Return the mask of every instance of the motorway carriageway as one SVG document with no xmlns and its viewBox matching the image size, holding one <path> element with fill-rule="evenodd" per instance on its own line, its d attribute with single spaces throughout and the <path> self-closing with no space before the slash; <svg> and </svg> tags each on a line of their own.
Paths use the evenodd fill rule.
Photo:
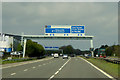
<svg viewBox="0 0 120 80">
<path fill-rule="evenodd" d="M 98 68 L 85 60 L 83 58 L 77 57 L 70 57 L 67 59 L 62 59 L 62 57 L 56 58 L 48 57 L 50 58 L 46 58 L 38 60 L 25 62 L 19 63 L 13 63 L 12 65 L 10 64 L 3 65 L 2 70 L 2 77 L 3 79 L 1 80 L 60 80 L 58 79 L 63 80 L 111 80 L 112 76 L 111 76 Z"/>
</svg>

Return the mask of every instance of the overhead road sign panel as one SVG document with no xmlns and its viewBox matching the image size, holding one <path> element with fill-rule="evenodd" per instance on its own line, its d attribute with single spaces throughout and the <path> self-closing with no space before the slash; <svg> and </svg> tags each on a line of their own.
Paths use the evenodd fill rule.
<svg viewBox="0 0 120 80">
<path fill-rule="evenodd" d="M 52 47 L 55 48 L 60 48 L 58 47 Z"/>
<path fill-rule="evenodd" d="M 68 28 L 46 28 L 45 31 L 45 33 L 70 33 L 70 29 Z"/>
<path fill-rule="evenodd" d="M 84 26 L 71 26 L 71 33 L 84 33 Z"/>
<path fill-rule="evenodd" d="M 46 28 L 51 28 L 51 25 L 45 25 Z"/>
<path fill-rule="evenodd" d="M 58 47 L 44 47 L 47 48 L 60 48 Z"/>
<path fill-rule="evenodd" d="M 54 36 L 85 36 L 85 26 L 83 25 L 46 25 L 45 28 L 45 35 Z"/>
</svg>

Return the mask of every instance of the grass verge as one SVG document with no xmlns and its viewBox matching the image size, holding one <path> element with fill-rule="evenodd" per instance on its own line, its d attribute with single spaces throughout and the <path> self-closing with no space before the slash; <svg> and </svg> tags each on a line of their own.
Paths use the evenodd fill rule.
<svg viewBox="0 0 120 80">
<path fill-rule="evenodd" d="M 24 61 L 37 60 L 37 59 L 48 58 L 43 56 L 43 57 L 33 57 L 33 58 L 28 58 L 28 59 L 21 59 L 19 60 L 19 58 L 13 58 L 13 59 L 18 59 L 18 60 L 6 60 L 6 61 L 2 61 L 2 59 L 0 61 L 3 64 L 8 64 L 8 63 L 17 63 L 17 62 L 24 62 Z M 1 61 L 2 61 L 2 62 Z"/>
<path fill-rule="evenodd" d="M 10 61 L 3 61 L 2 64 L 6 64 L 11 63 L 21 62 L 33 60 L 37 60 L 35 59 L 24 59 L 26 60 L 22 60 Z"/>
<path fill-rule="evenodd" d="M 108 62 L 104 60 L 92 58 L 87 58 L 89 59 L 83 58 L 85 59 L 92 63 L 98 67 L 112 76 L 116 78 L 118 78 L 118 72 L 119 68 L 118 68 L 120 65 L 120 64 L 116 64 Z"/>
</svg>

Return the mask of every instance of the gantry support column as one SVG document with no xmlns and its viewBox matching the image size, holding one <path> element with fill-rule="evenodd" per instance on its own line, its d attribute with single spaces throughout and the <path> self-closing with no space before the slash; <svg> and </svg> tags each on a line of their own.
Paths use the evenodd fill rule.
<svg viewBox="0 0 120 80">
<path fill-rule="evenodd" d="M 23 50 L 23 59 L 25 56 L 26 45 L 27 39 L 24 39 L 24 43 Z"/>
<path fill-rule="evenodd" d="M 21 44 L 23 47 L 23 37 L 24 33 L 22 31 L 21 38 Z"/>
<path fill-rule="evenodd" d="M 91 45 L 91 49 L 92 57 L 94 57 L 94 53 L 93 46 L 93 39 L 90 40 Z"/>
</svg>

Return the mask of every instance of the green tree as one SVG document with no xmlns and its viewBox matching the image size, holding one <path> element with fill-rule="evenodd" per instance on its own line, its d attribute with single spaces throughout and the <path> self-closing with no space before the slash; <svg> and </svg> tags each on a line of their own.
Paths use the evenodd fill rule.
<svg viewBox="0 0 120 80">
<path fill-rule="evenodd" d="M 74 54 L 79 55 L 81 54 L 81 50 L 79 49 L 74 49 Z"/>
<path fill-rule="evenodd" d="M 20 43 L 19 43 L 17 47 L 17 51 L 22 51 L 23 49 L 23 48 Z"/>
<path fill-rule="evenodd" d="M 113 56 L 115 54 L 117 56 L 119 56 L 120 54 L 120 45 L 112 45 L 114 46 L 107 47 L 105 53 L 106 51 L 106 55 L 109 56 Z"/>
<path fill-rule="evenodd" d="M 114 53 L 117 57 L 119 53 L 120 55 L 119 49 L 120 51 L 120 46 L 118 45 L 114 45 L 113 47 L 114 51 L 113 49 L 113 55 Z"/>
<path fill-rule="evenodd" d="M 30 57 L 38 57 L 43 56 L 45 52 L 43 46 L 39 44 L 36 44 L 38 43 L 31 41 L 33 40 L 27 40 L 26 47 L 26 55 Z"/>
<path fill-rule="evenodd" d="M 113 48 L 111 47 L 107 47 L 105 51 L 106 55 L 108 56 L 112 56 L 113 50 Z"/>
<path fill-rule="evenodd" d="M 66 46 L 59 47 L 61 48 L 59 49 L 63 49 L 64 54 L 74 54 L 74 48 L 70 45 Z"/>
</svg>

